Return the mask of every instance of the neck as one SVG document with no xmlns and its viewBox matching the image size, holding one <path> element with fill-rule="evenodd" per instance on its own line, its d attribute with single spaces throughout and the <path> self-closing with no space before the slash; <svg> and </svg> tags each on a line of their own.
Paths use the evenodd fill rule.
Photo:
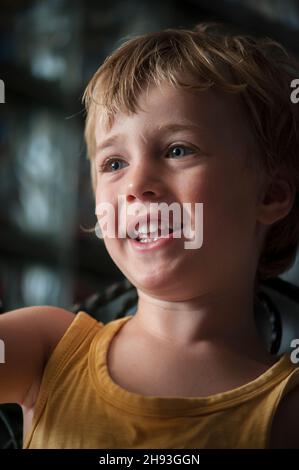
<svg viewBox="0 0 299 470">
<path fill-rule="evenodd" d="M 207 345 L 211 348 L 227 351 L 252 358 L 256 360 L 267 361 L 271 356 L 267 351 L 261 339 L 255 323 L 253 303 L 254 299 L 252 291 L 242 295 L 237 295 L 232 292 L 212 293 L 206 293 L 193 298 L 176 301 L 161 300 L 138 290 L 139 299 L 137 311 L 134 317 L 135 326 L 154 341 L 163 347 L 188 351 L 197 349 Z"/>
</svg>

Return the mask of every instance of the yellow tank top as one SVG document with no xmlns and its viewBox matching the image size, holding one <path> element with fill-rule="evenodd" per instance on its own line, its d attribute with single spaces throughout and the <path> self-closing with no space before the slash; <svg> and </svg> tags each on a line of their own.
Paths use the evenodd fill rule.
<svg viewBox="0 0 299 470">
<path fill-rule="evenodd" d="M 299 383 L 299 368 L 291 363 L 287 354 L 283 355 L 274 365 L 256 379 L 238 388 L 206 397 L 161 397 L 145 396 L 130 392 L 122 388 L 111 379 L 107 368 L 106 357 L 111 339 L 125 322 L 129 321 L 133 316 L 123 317 L 105 324 L 97 321 L 81 310 L 77 315 L 51 354 L 45 369 L 41 386 L 35 407 L 32 427 L 25 437 L 23 448 L 73 448 L 121 449 L 154 448 L 168 449 L 221 448 L 267 448 L 272 420 L 276 409 L 282 397 Z"/>
</svg>

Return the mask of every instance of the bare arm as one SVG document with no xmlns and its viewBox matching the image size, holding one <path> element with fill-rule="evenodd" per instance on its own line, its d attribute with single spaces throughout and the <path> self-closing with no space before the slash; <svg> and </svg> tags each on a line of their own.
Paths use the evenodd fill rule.
<svg viewBox="0 0 299 470">
<path fill-rule="evenodd" d="M 39 306 L 37 307 L 28 307 L 8 312 L 0 315 L 0 339 L 3 341 L 5 357 L 4 355 L 5 362 L 0 364 L 0 403 L 15 403 L 22 405 L 31 387 L 42 374 L 49 355 L 72 321 L 75 315 L 71 312 L 60 308 L 48 306 Z"/>
</svg>

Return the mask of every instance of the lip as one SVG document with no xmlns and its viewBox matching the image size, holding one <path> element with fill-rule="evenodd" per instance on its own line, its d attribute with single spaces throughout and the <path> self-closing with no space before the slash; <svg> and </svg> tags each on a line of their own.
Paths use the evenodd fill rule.
<svg viewBox="0 0 299 470">
<path fill-rule="evenodd" d="M 139 242 L 135 239 L 129 238 L 128 239 L 134 249 L 139 252 L 145 252 L 154 250 L 172 244 L 176 239 L 180 239 L 181 237 L 174 239 L 174 233 L 182 232 L 180 231 L 183 229 L 179 229 L 174 232 L 169 233 L 168 235 L 160 238 L 157 241 L 153 242 L 143 243 L 143 244 Z"/>
<path fill-rule="evenodd" d="M 162 218 L 160 213 L 158 216 L 150 213 L 140 216 L 136 217 L 133 221 L 132 219 L 127 226 L 127 234 L 131 234 L 136 233 L 136 226 L 137 224 L 141 225 L 145 223 L 146 225 L 150 222 L 159 223 L 159 224 L 164 223 L 168 226 L 169 222 L 172 222 L 167 219 Z M 129 240 L 135 237 L 132 237 L 128 236 Z"/>
</svg>

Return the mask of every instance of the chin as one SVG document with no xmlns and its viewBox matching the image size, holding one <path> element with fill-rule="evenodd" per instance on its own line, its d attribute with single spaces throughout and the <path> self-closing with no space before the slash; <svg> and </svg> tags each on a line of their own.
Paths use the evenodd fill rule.
<svg viewBox="0 0 299 470">
<path fill-rule="evenodd" d="M 163 272 L 159 272 L 150 274 L 149 272 L 143 273 L 139 272 L 135 272 L 131 277 L 129 274 L 126 276 L 132 284 L 141 289 L 144 289 L 154 291 L 164 290 L 168 285 L 169 287 L 169 282 L 167 276 L 163 275 Z"/>
<path fill-rule="evenodd" d="M 191 286 L 186 284 L 186 278 L 182 278 L 179 274 L 167 275 L 164 270 L 154 274 L 144 273 L 145 274 L 139 273 L 137 277 L 135 272 L 133 276 L 128 273 L 124 273 L 127 278 L 136 288 L 145 293 L 154 297 L 163 298 L 166 300 L 180 301 L 185 299 L 188 290 Z"/>
</svg>

